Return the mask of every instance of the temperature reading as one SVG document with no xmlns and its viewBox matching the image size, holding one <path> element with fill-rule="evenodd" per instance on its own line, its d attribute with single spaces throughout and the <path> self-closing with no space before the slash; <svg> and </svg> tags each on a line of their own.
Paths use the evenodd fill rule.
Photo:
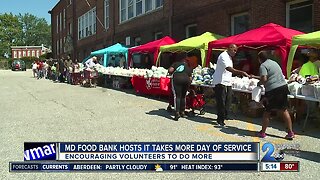
<svg viewBox="0 0 320 180">
<path fill-rule="evenodd" d="M 281 162 L 280 165 L 281 166 L 280 169 L 282 171 L 297 171 L 295 172 L 299 171 L 299 163 L 297 162 Z"/>
<path fill-rule="evenodd" d="M 214 165 L 214 170 L 221 170 L 223 166 L 224 165 Z"/>
<path fill-rule="evenodd" d="M 170 170 L 176 170 L 177 169 L 177 165 L 170 165 Z"/>
<path fill-rule="evenodd" d="M 289 169 L 289 170 L 293 168 L 294 166 L 294 164 L 285 164 L 285 169 Z"/>
</svg>

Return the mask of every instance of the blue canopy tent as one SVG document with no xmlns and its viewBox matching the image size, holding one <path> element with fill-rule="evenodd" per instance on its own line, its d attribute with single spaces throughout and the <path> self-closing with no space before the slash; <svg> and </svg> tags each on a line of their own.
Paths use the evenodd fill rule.
<svg viewBox="0 0 320 180">
<path fill-rule="evenodd" d="M 112 54 L 120 54 L 120 53 L 125 55 L 126 60 L 126 64 L 127 64 L 128 54 L 128 48 L 118 43 L 116 44 L 115 44 L 106 48 L 102 49 L 92 52 L 91 53 L 89 57 L 85 58 L 84 62 L 91 57 L 99 55 L 103 55 L 103 66 L 107 66 L 109 59 L 109 55 Z"/>
</svg>

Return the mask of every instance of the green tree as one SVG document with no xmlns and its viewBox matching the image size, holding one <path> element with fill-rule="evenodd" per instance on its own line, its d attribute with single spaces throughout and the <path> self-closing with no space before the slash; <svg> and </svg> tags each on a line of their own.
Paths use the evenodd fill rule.
<svg viewBox="0 0 320 180">
<path fill-rule="evenodd" d="M 9 14 L 5 13 L 0 15 L 0 56 L 3 57 L 5 53 L 10 54 L 11 54 L 10 46 L 20 44 L 21 42 L 22 27 L 17 16 L 15 16 L 11 13 Z"/>
<path fill-rule="evenodd" d="M 49 46 L 51 46 L 51 29 L 50 24 L 49 26 L 44 18 L 39 18 L 31 14 L 27 13 L 23 15 L 21 14 L 18 15 L 19 22 L 22 24 L 22 39 L 23 45 L 39 45 L 43 44 L 48 47 Z"/>
</svg>

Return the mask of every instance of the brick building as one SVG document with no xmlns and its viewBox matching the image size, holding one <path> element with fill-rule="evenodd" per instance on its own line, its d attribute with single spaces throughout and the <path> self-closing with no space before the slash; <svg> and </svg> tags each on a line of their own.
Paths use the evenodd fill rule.
<svg viewBox="0 0 320 180">
<path fill-rule="evenodd" d="M 12 58 L 15 59 L 19 59 L 25 57 L 38 57 L 51 51 L 51 50 L 47 48 L 42 45 L 40 46 L 11 46 L 11 50 Z"/>
<path fill-rule="evenodd" d="M 56 6 L 51 10 L 52 40 L 53 54 L 55 58 L 60 58 L 70 54 L 72 58 L 83 59 L 95 50 L 112 45 L 118 42 L 128 46 L 133 46 L 145 43 L 162 37 L 168 35 L 179 41 L 192 36 L 199 35 L 207 31 L 226 36 L 236 34 L 272 22 L 288 27 L 306 32 L 312 32 L 320 29 L 320 0 L 200 0 L 102 0 L 60 0 Z"/>
</svg>

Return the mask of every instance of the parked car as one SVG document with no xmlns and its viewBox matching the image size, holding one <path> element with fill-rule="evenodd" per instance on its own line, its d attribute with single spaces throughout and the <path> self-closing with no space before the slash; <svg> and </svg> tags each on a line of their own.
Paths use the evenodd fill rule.
<svg viewBox="0 0 320 180">
<path fill-rule="evenodd" d="M 21 70 L 22 71 L 26 71 L 26 64 L 23 60 L 17 59 L 19 60 L 14 60 L 12 63 L 11 69 L 13 70 L 11 71 Z"/>
</svg>

